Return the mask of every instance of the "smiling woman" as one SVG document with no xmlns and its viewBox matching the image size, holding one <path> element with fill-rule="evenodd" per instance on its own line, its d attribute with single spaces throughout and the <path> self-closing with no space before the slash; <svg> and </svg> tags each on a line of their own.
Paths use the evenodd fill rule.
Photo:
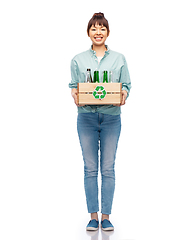
<svg viewBox="0 0 195 240">
<path fill-rule="evenodd" d="M 106 231 L 115 229 L 109 220 L 111 212 L 115 186 L 115 159 L 121 127 L 120 112 L 121 114 L 120 106 L 124 105 L 129 94 L 131 86 L 131 82 L 127 65 L 125 58 L 122 54 L 116 52 L 109 49 L 105 43 L 110 32 L 108 22 L 102 13 L 95 13 L 88 23 L 87 33 L 93 43 L 90 49 L 75 56 L 71 62 L 71 73 L 72 79 L 69 86 L 72 90 L 72 96 L 78 108 L 77 128 L 84 161 L 84 181 L 86 198 L 88 211 L 91 215 L 91 219 L 86 229 L 89 230 L 97 230 L 99 226 L 98 215 L 99 208 L 98 191 L 98 172 L 99 160 L 102 179 L 101 186 L 101 211 L 102 215 L 101 220 L 101 228 Z M 115 82 L 122 83 L 122 97 L 120 105 L 79 105 L 77 97 L 78 96 L 77 83 L 84 83 L 87 69 L 97 70 L 102 72 L 107 71 L 113 71 L 115 76 Z M 106 92 L 102 90 L 102 98 L 105 96 Z M 97 93 L 94 91 L 94 96 L 98 98 Z M 100 160 L 99 157 L 99 149 L 100 151 Z"/>
</svg>

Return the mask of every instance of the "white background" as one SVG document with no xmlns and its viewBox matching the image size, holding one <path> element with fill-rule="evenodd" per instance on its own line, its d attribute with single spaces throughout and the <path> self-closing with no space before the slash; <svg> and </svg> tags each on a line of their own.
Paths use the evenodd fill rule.
<svg viewBox="0 0 195 240">
<path fill-rule="evenodd" d="M 70 94 L 68 86 L 70 79 L 70 61 L 77 54 L 88 49 L 91 43 L 86 33 L 87 24 L 94 12 L 103 11 L 109 22 L 111 31 L 107 43 L 111 49 L 122 53 L 126 56 L 132 82 L 132 89 L 127 103 L 122 109 L 122 130 L 116 162 L 116 189 L 111 219 L 116 229 L 109 239 L 173 239 L 195 239 L 195 193 L 195 131 L 194 96 L 195 82 L 195 37 L 194 33 L 195 9 L 193 1 L 86 1 L 39 0 L 29 1 L 4 1 L 0 2 L 0 203 L 0 240 L 23 239 L 33 240 L 52 239 L 68 239 L 75 240 L 100 239 L 101 233 L 96 238 L 85 234 L 85 227 L 89 219 L 86 206 L 83 184 L 83 163 L 76 128 L 77 111 Z"/>
</svg>

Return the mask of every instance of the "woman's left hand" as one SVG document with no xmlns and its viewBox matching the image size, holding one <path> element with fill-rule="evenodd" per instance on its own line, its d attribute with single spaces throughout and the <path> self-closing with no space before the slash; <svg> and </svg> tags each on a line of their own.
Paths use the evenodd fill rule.
<svg viewBox="0 0 195 240">
<path fill-rule="evenodd" d="M 125 105 L 127 96 L 127 91 L 126 90 L 122 90 L 122 99 L 121 104 L 114 104 L 114 106 L 120 106 Z"/>
<path fill-rule="evenodd" d="M 122 100 L 120 106 L 125 105 L 127 96 L 127 91 L 126 90 L 122 90 Z"/>
</svg>

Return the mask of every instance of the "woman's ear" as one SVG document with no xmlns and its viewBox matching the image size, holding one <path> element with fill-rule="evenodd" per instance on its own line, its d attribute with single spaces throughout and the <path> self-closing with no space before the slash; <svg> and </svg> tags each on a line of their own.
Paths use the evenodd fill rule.
<svg viewBox="0 0 195 240">
<path fill-rule="evenodd" d="M 110 34 L 110 30 L 107 34 L 107 38 Z"/>
</svg>

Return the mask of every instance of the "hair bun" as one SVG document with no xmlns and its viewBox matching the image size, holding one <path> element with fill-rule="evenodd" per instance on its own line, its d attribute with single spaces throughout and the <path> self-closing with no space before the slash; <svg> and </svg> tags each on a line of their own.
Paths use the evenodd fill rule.
<svg viewBox="0 0 195 240">
<path fill-rule="evenodd" d="M 104 17 L 104 14 L 100 12 L 98 13 L 94 13 L 93 17 Z"/>
</svg>

